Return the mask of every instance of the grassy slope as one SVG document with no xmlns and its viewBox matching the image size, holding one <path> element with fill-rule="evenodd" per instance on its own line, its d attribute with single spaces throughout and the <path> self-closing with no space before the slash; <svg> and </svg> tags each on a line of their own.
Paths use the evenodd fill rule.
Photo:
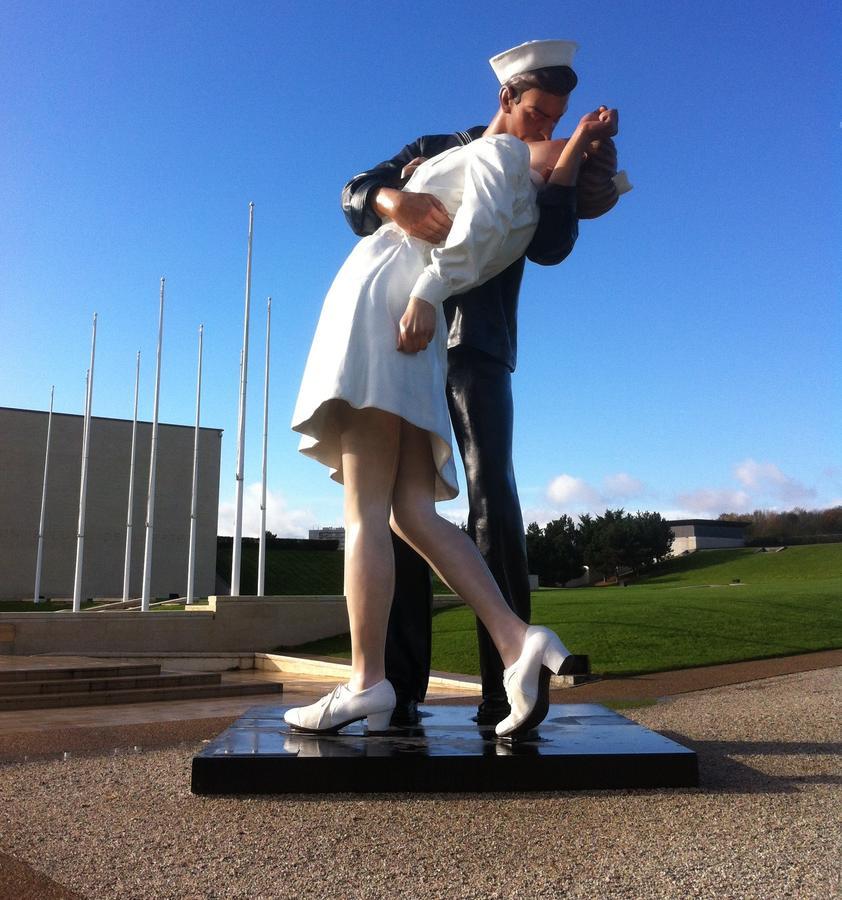
<svg viewBox="0 0 842 900">
<path fill-rule="evenodd" d="M 826 579 L 842 577 L 842 544 L 818 544 L 792 547 L 777 553 L 762 553 L 753 548 L 702 551 L 667 561 L 644 583 L 651 585 L 668 585 L 727 584 L 737 578 L 747 583 L 767 583 Z"/>
<path fill-rule="evenodd" d="M 570 590 L 542 590 L 533 594 L 533 622 L 554 627 L 573 650 L 590 654 L 594 670 L 604 674 L 625 674 L 784 655 L 842 646 L 842 544 L 798 546 L 776 554 L 762 554 L 752 550 L 704 551 L 668 562 L 650 578 L 632 586 Z M 472 673 L 478 672 L 473 616 L 465 607 L 441 612 L 434 617 L 433 668 Z M 349 649 L 347 637 L 311 644 L 311 652 L 346 655 Z M 739 577 L 740 585 L 729 583 Z"/>
<path fill-rule="evenodd" d="M 340 551 L 309 551 L 274 548 L 270 544 L 267 549 L 266 593 L 272 595 L 339 595 L 343 593 L 344 567 L 344 554 Z M 243 594 L 255 594 L 258 556 L 258 546 L 249 542 L 243 544 L 241 568 L 241 590 Z M 230 581 L 231 565 L 231 544 L 219 543 L 217 557 L 217 571 L 226 582 Z M 434 577 L 434 593 L 447 593 L 445 586 Z"/>
<path fill-rule="evenodd" d="M 5 600 L 0 601 L 0 612 L 45 612 L 66 611 L 72 608 L 72 602 L 65 602 L 43 601 L 37 605 L 29 601 Z M 86 600 L 81 603 L 82 610 L 94 605 L 91 601 Z"/>
<path fill-rule="evenodd" d="M 343 553 L 336 551 L 311 551 L 280 549 L 269 546 L 267 550 L 266 581 L 266 593 L 270 595 L 334 595 L 343 593 Z M 241 564 L 241 593 L 247 595 L 256 593 L 257 579 L 258 546 L 254 543 L 244 543 Z M 231 545 L 219 544 L 217 556 L 217 570 L 224 579 L 230 579 L 231 565 Z"/>
</svg>

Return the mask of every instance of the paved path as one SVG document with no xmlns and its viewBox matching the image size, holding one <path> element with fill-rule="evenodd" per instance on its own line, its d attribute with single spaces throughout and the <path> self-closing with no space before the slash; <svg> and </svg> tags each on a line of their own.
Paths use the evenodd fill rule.
<svg viewBox="0 0 842 900">
<path fill-rule="evenodd" d="M 842 650 L 831 650 L 773 659 L 758 660 L 663 672 L 624 678 L 607 679 L 591 684 L 582 685 L 574 689 L 575 696 L 583 702 L 606 700 L 654 699 L 727 685 L 738 684 L 786 674 L 791 674 L 838 666 L 842 666 Z M 561 698 L 568 694 L 556 693 L 555 702 L 565 702 Z"/>
<path fill-rule="evenodd" d="M 842 650 L 830 650 L 779 658 L 749 661 L 625 677 L 608 678 L 591 683 L 552 692 L 552 702 L 591 702 L 649 700 L 734 684 L 738 684 L 781 675 L 803 672 L 842 665 Z M 476 703 L 476 698 L 432 702 Z"/>
<path fill-rule="evenodd" d="M 0 800 L 4 813 L 0 825 L 0 898 L 55 900 L 128 898 L 463 897 L 685 898 L 689 897 L 826 898 L 839 895 L 842 671 L 838 650 L 817 670 L 820 654 L 637 678 L 627 697 L 670 696 L 669 701 L 627 711 L 627 715 L 692 747 L 699 754 L 702 782 L 698 789 L 547 794 L 198 798 L 189 793 L 189 762 L 203 740 L 216 735 L 233 716 L 57 728 L 38 732 L 1 732 Z M 42 739 L 36 754 L 58 751 L 73 735 L 81 743 L 66 756 L 21 759 L 15 739 L 30 741 L 34 735 Z M 560 692 L 557 700 L 601 699 L 582 692 L 621 687 L 616 680 Z"/>
</svg>

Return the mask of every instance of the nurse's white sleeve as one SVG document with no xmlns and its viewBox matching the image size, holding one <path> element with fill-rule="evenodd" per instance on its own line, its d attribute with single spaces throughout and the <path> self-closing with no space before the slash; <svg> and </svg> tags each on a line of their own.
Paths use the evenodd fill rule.
<svg viewBox="0 0 842 900">
<path fill-rule="evenodd" d="M 466 170 L 462 202 L 454 217 L 451 230 L 443 246 L 433 249 L 430 262 L 417 280 L 411 294 L 437 306 L 449 296 L 463 292 L 486 281 L 509 265 L 514 259 L 501 259 L 501 250 L 510 230 L 516 198 L 528 182 L 529 152 L 524 143 L 508 134 L 488 139 L 482 139 L 467 147 L 472 151 Z"/>
</svg>

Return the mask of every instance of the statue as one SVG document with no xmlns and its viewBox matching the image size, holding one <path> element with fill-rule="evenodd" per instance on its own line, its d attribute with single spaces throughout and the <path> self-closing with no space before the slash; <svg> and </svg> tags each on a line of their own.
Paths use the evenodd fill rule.
<svg viewBox="0 0 842 900">
<path fill-rule="evenodd" d="M 498 113 L 484 132 L 427 160 L 411 159 L 402 191 L 379 187 L 370 198 L 376 209 L 389 209 L 386 221 L 352 250 L 328 292 L 307 362 L 293 418 L 293 429 L 302 433 L 301 451 L 326 465 L 345 488 L 345 576 L 352 645 L 351 679 L 312 705 L 288 710 L 284 718 L 294 729 L 317 733 L 333 731 L 365 718 L 372 732 L 388 728 L 399 698 L 391 679 L 386 677 L 385 644 L 395 577 L 391 530 L 435 567 L 444 580 L 473 608 L 499 661 L 507 714 L 497 717 L 495 732 L 502 737 L 518 736 L 538 724 L 547 715 L 550 673 L 573 673 L 581 663 L 549 629 L 528 626 L 528 619 L 511 608 L 472 539 L 435 512 L 435 502 L 457 495 L 448 413 L 477 388 L 454 389 L 454 362 L 446 357 L 455 331 L 469 330 L 475 316 L 445 316 L 444 302 L 508 274 L 519 284 L 524 254 L 539 238 L 545 205 L 553 210 L 550 222 L 566 222 L 566 243 L 575 240 L 575 185 L 583 157 L 616 132 L 616 111 L 601 107 L 582 118 L 568 141 L 548 143 L 554 126 L 567 107 L 567 95 L 536 87 L 527 76 L 539 71 L 552 84 L 576 82 L 569 64 L 576 46 L 566 40 L 529 43 L 495 58 L 499 71 L 506 75 Z M 501 380 L 510 403 L 489 409 L 497 421 L 484 421 L 484 429 L 511 435 L 511 397 L 508 379 Z M 474 370 L 470 358 L 461 384 L 496 380 Z M 463 457 L 468 453 L 465 430 L 457 433 Z"/>
<path fill-rule="evenodd" d="M 485 282 L 443 302 L 447 329 L 447 395 L 451 420 L 465 468 L 470 508 L 468 530 L 494 577 L 507 604 L 524 622 L 530 618 L 530 595 L 524 530 L 511 457 L 513 418 L 511 376 L 516 364 L 518 295 L 526 257 L 542 265 L 556 265 L 570 253 L 578 235 L 578 219 L 600 216 L 615 206 L 620 192 L 615 184 L 616 152 L 612 138 L 617 130 L 617 111 L 601 109 L 608 123 L 588 144 L 584 158 L 568 179 L 547 184 L 538 196 L 539 222 L 525 253 Z M 359 235 L 371 234 L 389 220 L 419 239 L 440 242 L 446 238 L 451 220 L 436 196 L 400 190 L 423 159 L 490 134 L 511 134 L 527 142 L 547 140 L 567 108 L 569 95 L 578 82 L 571 65 L 576 45 L 566 41 L 534 41 L 492 57 L 491 64 L 500 83 L 498 110 L 489 124 L 453 134 L 425 135 L 409 144 L 393 158 L 353 178 L 344 188 L 342 205 L 351 228 Z M 415 724 L 418 720 L 417 703 L 424 700 L 430 668 L 432 594 L 429 569 L 413 550 L 395 536 L 396 586 L 388 630 L 385 671 L 397 694 L 394 724 Z M 482 724 L 495 724 L 510 714 L 502 677 L 504 667 L 484 625 L 477 623 L 483 695 L 476 719 Z"/>
</svg>

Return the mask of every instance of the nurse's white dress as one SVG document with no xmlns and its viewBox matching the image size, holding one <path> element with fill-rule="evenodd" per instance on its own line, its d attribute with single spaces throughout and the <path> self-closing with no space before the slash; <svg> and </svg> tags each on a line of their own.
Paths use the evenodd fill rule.
<svg viewBox="0 0 842 900">
<path fill-rule="evenodd" d="M 530 175 L 528 149 L 524 143 L 511 135 L 495 135 L 447 151 L 427 161 L 417 169 L 403 190 L 436 195 L 454 219 L 447 241 L 437 246 L 409 236 L 390 221 L 357 244 L 336 276 L 327 295 L 311 347 L 292 420 L 292 428 L 303 435 L 299 450 L 329 467 L 333 479 L 342 483 L 342 460 L 336 401 L 344 401 L 356 408 L 375 407 L 395 414 L 429 432 L 437 472 L 436 500 L 452 499 L 458 492 L 445 390 L 447 328 L 442 308 L 443 300 L 491 279 L 524 253 L 537 225 L 536 188 Z M 398 325 L 411 295 L 425 299 L 437 308 L 436 335 L 426 350 L 413 354 L 397 352 Z"/>
</svg>

